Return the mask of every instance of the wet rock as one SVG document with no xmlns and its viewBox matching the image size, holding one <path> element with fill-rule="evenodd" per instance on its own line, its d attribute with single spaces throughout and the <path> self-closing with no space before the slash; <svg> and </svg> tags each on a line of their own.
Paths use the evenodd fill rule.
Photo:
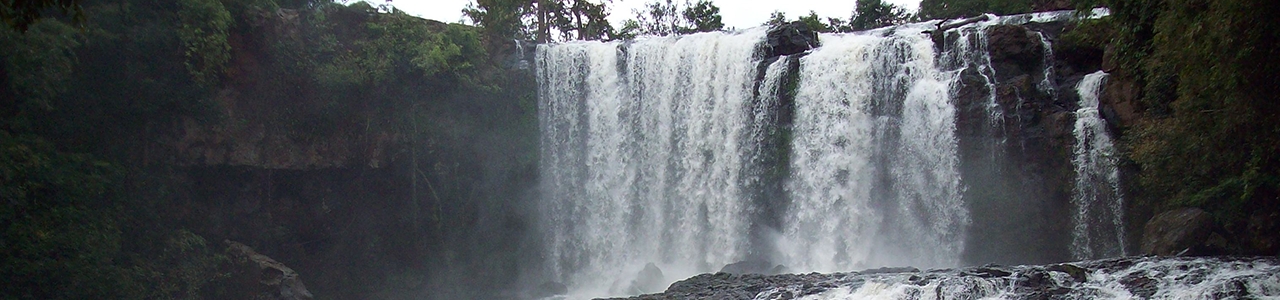
<svg viewBox="0 0 1280 300">
<path fill-rule="evenodd" d="M 767 275 L 784 274 L 790 272 L 789 268 L 781 264 L 775 265 L 770 262 L 761 260 L 745 260 L 723 266 L 719 272 L 733 274 L 760 274 Z"/>
<path fill-rule="evenodd" d="M 1035 33 L 1022 26 L 1014 25 L 998 25 L 988 28 L 988 44 L 990 56 L 994 68 L 997 72 L 997 81 L 1004 81 L 1020 74 L 1037 74 L 1042 73 L 1043 67 L 1042 63 L 1044 50 L 1043 44 Z"/>
<path fill-rule="evenodd" d="M 654 263 L 648 263 L 636 276 L 628 289 L 629 292 L 635 294 L 640 294 L 660 292 L 666 287 L 663 286 L 665 278 L 661 270 Z"/>
<path fill-rule="evenodd" d="M 227 252 L 234 261 L 248 271 L 243 273 L 259 282 L 261 291 L 256 294 L 269 298 L 285 300 L 295 300 L 312 299 L 313 295 L 308 291 L 297 272 L 267 256 L 258 253 L 248 246 L 234 241 L 223 240 L 228 247 Z"/>
<path fill-rule="evenodd" d="M 1035 289 L 1044 287 L 1053 283 L 1052 279 L 1047 272 L 1039 270 L 1030 270 L 1032 271 L 1025 272 L 1019 275 L 1015 282 L 1015 286 L 1022 288 L 1030 288 Z"/>
<path fill-rule="evenodd" d="M 798 21 L 793 22 L 770 28 L 767 34 L 765 49 L 766 53 L 765 58 L 786 55 L 791 55 L 801 53 L 819 46 L 818 34 L 810 28 L 805 23 Z"/>
<path fill-rule="evenodd" d="M 864 270 L 857 273 L 862 274 L 881 274 L 904 273 L 918 273 L 921 271 L 919 269 L 912 267 L 882 267 L 880 268 Z"/>
<path fill-rule="evenodd" d="M 987 267 L 981 267 L 966 271 L 962 274 L 976 276 L 984 278 L 1006 277 L 1012 274 L 1010 272 L 998 269 Z"/>
<path fill-rule="evenodd" d="M 1138 296 L 1142 299 L 1150 299 L 1158 290 L 1157 281 L 1144 275 L 1135 273 L 1136 274 L 1131 274 L 1120 280 L 1120 283 L 1128 289 L 1131 294 Z"/>
<path fill-rule="evenodd" d="M 1113 126 L 1120 128 L 1125 128 L 1134 125 L 1137 121 L 1139 117 L 1137 106 L 1141 89 L 1139 85 L 1131 78 L 1113 76 L 1108 79 L 1104 88 L 1102 97 L 1100 100 L 1104 108 L 1108 110 L 1110 115 L 1106 120 Z"/>
<path fill-rule="evenodd" d="M 1071 264 L 1059 264 L 1053 265 L 1046 267 L 1046 271 L 1060 272 L 1068 274 L 1074 281 L 1078 282 L 1082 282 L 1087 281 L 1088 270 Z"/>
<path fill-rule="evenodd" d="M 546 282 L 534 288 L 530 294 L 531 298 L 538 299 L 561 295 L 565 295 L 569 292 L 567 286 L 558 282 Z"/>
<path fill-rule="evenodd" d="M 1193 290 L 1208 299 L 1251 299 L 1257 292 L 1247 288 L 1257 284 L 1269 284 L 1268 277 L 1257 275 L 1274 273 L 1276 259 L 1271 257 L 1244 258 L 1240 257 L 1196 258 L 1125 257 L 1045 266 L 986 266 L 974 268 L 932 270 L 921 273 L 899 272 L 904 269 L 880 269 L 882 273 L 866 272 L 826 274 L 738 275 L 726 273 L 704 274 L 674 283 L 665 293 L 635 296 L 628 299 L 798 299 L 830 292 L 837 288 L 846 288 L 832 294 L 830 298 L 859 298 L 866 295 L 861 289 L 874 281 L 872 295 L 877 291 L 893 291 L 904 299 L 934 298 L 961 299 L 976 299 L 992 296 L 982 289 L 973 289 L 974 283 L 989 284 L 1000 287 L 1002 299 L 1091 299 L 1101 297 L 1099 287 L 1127 289 L 1136 299 L 1148 299 L 1159 293 L 1176 293 Z M 1077 273 L 1100 272 L 1107 274 L 1090 281 L 1072 282 L 1053 272 Z M 1012 272 L 1004 278 L 997 276 Z"/>
<path fill-rule="evenodd" d="M 1162 213 L 1154 217 L 1146 224 L 1141 245 L 1142 253 L 1150 255 L 1172 256 L 1179 255 L 1211 255 L 1221 250 L 1206 243 L 1214 233 L 1217 227 L 1209 214 L 1198 208 L 1185 208 Z"/>
</svg>

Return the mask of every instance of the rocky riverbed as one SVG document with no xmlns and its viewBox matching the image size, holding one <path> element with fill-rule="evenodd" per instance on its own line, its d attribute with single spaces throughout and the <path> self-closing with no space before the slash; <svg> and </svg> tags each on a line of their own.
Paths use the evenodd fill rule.
<svg viewBox="0 0 1280 300">
<path fill-rule="evenodd" d="M 618 299 L 1152 299 L 1274 299 L 1280 296 L 1280 260 L 1274 257 L 1234 257 L 1188 258 L 1130 257 L 1058 264 L 1023 266 L 988 266 L 930 270 L 919 270 L 912 268 L 885 268 L 846 273 L 820 274 L 786 274 L 774 275 L 717 273 L 700 275 L 672 284 L 665 292 Z"/>
</svg>

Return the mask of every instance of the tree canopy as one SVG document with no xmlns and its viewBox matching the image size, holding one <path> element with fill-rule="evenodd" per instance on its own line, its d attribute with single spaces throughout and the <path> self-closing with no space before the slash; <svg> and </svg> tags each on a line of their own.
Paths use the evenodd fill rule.
<svg viewBox="0 0 1280 300">
<path fill-rule="evenodd" d="M 653 1 L 646 4 L 644 9 L 633 11 L 635 18 L 627 21 L 619 32 L 619 36 L 626 38 L 642 35 L 657 35 L 662 36 L 676 34 L 687 34 L 701 32 L 709 32 L 723 30 L 724 26 L 718 7 L 708 0 L 701 0 L 695 3 L 686 2 L 682 4 L 677 3 L 671 0 Z"/>
<path fill-rule="evenodd" d="M 509 39 L 513 38 L 524 39 L 531 38 L 538 41 L 569 40 L 599 40 L 612 38 L 615 31 L 607 19 L 610 13 L 607 0 L 603 2 L 595 2 L 587 0 L 477 0 L 467 5 L 463 12 L 473 23 L 483 28 L 488 35 L 496 38 Z"/>
<path fill-rule="evenodd" d="M 1035 0 L 921 0 L 918 13 L 922 19 L 947 19 L 977 16 L 986 13 L 990 13 L 1003 15 L 1030 12 Z"/>
</svg>

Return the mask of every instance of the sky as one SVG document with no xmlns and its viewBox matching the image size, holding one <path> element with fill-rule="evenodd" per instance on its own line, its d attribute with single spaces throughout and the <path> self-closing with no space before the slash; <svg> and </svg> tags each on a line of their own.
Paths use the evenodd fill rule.
<svg viewBox="0 0 1280 300">
<path fill-rule="evenodd" d="M 721 15 L 726 26 L 741 29 L 754 27 L 764 23 L 773 11 L 783 11 L 789 19 L 808 14 L 811 9 L 823 17 L 837 17 L 847 20 L 853 11 L 855 0 L 713 0 L 714 4 L 721 8 Z M 398 9 L 415 16 L 447 22 L 458 22 L 464 19 L 460 11 L 473 0 L 394 0 L 390 3 Z M 624 20 L 634 18 L 633 9 L 641 8 L 645 3 L 654 0 L 613 0 L 610 20 L 617 28 Z M 915 10 L 920 0 L 888 0 L 886 1 L 911 10 Z M 382 3 L 384 0 L 372 0 L 369 2 Z"/>
</svg>

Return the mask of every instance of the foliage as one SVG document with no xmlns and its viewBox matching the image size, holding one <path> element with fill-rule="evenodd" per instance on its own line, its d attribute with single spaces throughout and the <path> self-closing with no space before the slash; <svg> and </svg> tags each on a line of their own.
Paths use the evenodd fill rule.
<svg viewBox="0 0 1280 300">
<path fill-rule="evenodd" d="M 73 28 L 61 22 L 43 22 L 35 24 L 26 34 L 0 28 L 0 57 L 4 57 L 4 68 L 8 70 L 20 70 L 20 72 L 8 72 L 8 82 L 11 88 L 23 102 L 18 104 L 28 109 L 49 110 L 53 108 L 52 100 L 64 93 L 76 63 L 74 50 L 82 44 L 82 35 Z"/>
<path fill-rule="evenodd" d="M 646 3 L 644 11 L 635 11 L 635 23 L 639 25 L 639 31 L 634 34 L 663 35 L 667 35 L 676 34 L 681 31 L 684 23 L 685 23 L 678 12 L 680 7 L 671 0 L 666 0 L 666 2 L 655 1 Z"/>
<path fill-rule="evenodd" d="M 820 32 L 833 32 L 839 29 L 840 24 L 834 24 L 835 26 L 831 26 L 828 24 L 823 22 L 822 18 L 818 16 L 815 11 L 810 11 L 809 15 L 800 17 L 797 21 L 804 23 L 809 28 L 815 31 Z"/>
<path fill-rule="evenodd" d="M 770 26 L 777 26 L 785 24 L 788 22 L 785 13 L 779 11 L 775 11 L 770 14 L 769 20 L 761 25 Z"/>
<path fill-rule="evenodd" d="M 684 30 L 686 33 L 699 32 L 708 32 L 721 30 L 724 26 L 722 19 L 719 13 L 720 8 L 716 6 L 709 0 L 700 0 L 692 5 L 686 4 L 686 9 L 681 13 L 690 26 Z"/>
<path fill-rule="evenodd" d="M 210 86 L 216 84 L 219 77 L 230 59 L 230 46 L 227 40 L 228 36 L 227 30 L 232 22 L 231 15 L 219 0 L 181 0 L 178 15 L 181 24 L 177 31 L 178 38 L 182 41 L 185 48 L 186 66 L 192 77 L 200 84 Z"/>
<path fill-rule="evenodd" d="M 904 23 L 910 19 L 910 14 L 906 10 L 889 3 L 884 2 L 880 0 L 857 0 L 855 10 L 848 23 L 849 30 L 853 31 L 864 30 L 895 25 Z"/>
<path fill-rule="evenodd" d="M 809 28 L 818 32 L 849 32 L 865 30 L 901 24 L 905 23 L 914 18 L 914 16 L 901 7 L 878 0 L 858 0 L 854 11 L 847 22 L 843 19 L 830 17 L 823 18 L 818 15 L 816 11 L 812 11 L 807 15 L 799 17 L 796 21 L 803 23 Z M 787 23 L 785 14 L 776 10 L 764 25 L 769 26 L 775 26 Z"/>
<path fill-rule="evenodd" d="M 1116 58 L 1121 66 L 1137 66 L 1141 72 L 1128 73 L 1145 83 L 1143 104 L 1149 119 L 1138 125 L 1131 139 L 1131 156 L 1142 168 L 1140 183 L 1148 197 L 1166 205 L 1204 207 L 1223 220 L 1238 220 L 1249 210 L 1276 211 L 1280 186 L 1280 126 L 1275 120 L 1280 114 L 1280 105 L 1274 99 L 1280 91 L 1280 66 L 1276 54 L 1280 33 L 1277 17 L 1270 13 L 1280 6 L 1273 1 L 1236 0 L 1211 1 L 1197 0 L 1169 0 L 1165 1 L 1117 1 L 1113 3 L 1118 23 L 1116 41 L 1121 52 Z"/>
<path fill-rule="evenodd" d="M 486 34 L 497 39 L 506 39 L 510 38 L 523 39 L 530 38 L 532 33 L 525 22 L 526 17 L 532 10 L 534 1 L 508 0 L 476 0 L 476 2 L 469 3 L 463 12 L 474 24 L 481 26 Z"/>
<path fill-rule="evenodd" d="M 657 35 L 662 36 L 676 34 L 688 34 L 700 32 L 709 32 L 723 30 L 724 25 L 717 6 L 708 0 L 701 0 L 696 3 L 685 2 L 682 6 L 670 0 L 664 2 L 656 1 L 647 3 L 643 11 L 634 11 L 635 19 L 627 21 L 619 35 L 632 37 L 639 35 Z"/>
<path fill-rule="evenodd" d="M 1003 15 L 1031 12 L 1034 0 L 922 0 L 920 4 L 919 14 L 922 19 L 948 19 L 964 17 L 971 17 L 987 13 Z"/>
<path fill-rule="evenodd" d="M 110 165 L 83 155 L 61 153 L 53 149 L 53 145 L 37 137 L 12 135 L 0 130 L 0 192 L 0 196 L 5 202 L 0 208 L 0 228 L 3 232 L 5 246 L 0 248 L 0 259 L 5 267 L 0 272 L 6 280 L 0 284 L 0 298 L 57 299 L 114 298 L 132 293 L 128 269 L 112 263 L 120 250 L 120 229 L 103 213 L 100 200 L 107 192 L 109 179 L 115 176 Z"/>
<path fill-rule="evenodd" d="M 426 21 L 399 12 L 378 15 L 376 21 L 365 24 L 364 32 L 371 38 L 355 42 L 352 48 L 338 54 L 332 62 L 322 64 L 316 74 L 318 80 L 324 85 L 341 84 L 354 84 L 367 86 L 390 83 L 391 79 L 409 75 L 420 78 L 429 78 L 441 73 L 456 74 L 471 68 L 486 55 L 477 33 L 458 24 L 445 25 L 442 33 L 429 27 Z"/>
<path fill-rule="evenodd" d="M 477 0 L 463 9 L 463 13 L 475 24 L 483 28 L 487 36 L 503 39 L 519 39 L 532 37 L 539 41 L 566 40 L 597 40 L 613 38 L 615 31 L 607 19 L 609 12 L 606 2 L 596 3 L 590 0 Z"/>
<path fill-rule="evenodd" d="M 70 14 L 77 20 L 83 20 L 83 12 L 80 6 L 80 0 L 4 0 L 0 2 L 0 20 L 4 21 L 7 25 L 20 31 L 25 31 L 32 25 L 38 22 L 49 9 L 55 8 L 60 10 L 64 14 Z"/>
</svg>

